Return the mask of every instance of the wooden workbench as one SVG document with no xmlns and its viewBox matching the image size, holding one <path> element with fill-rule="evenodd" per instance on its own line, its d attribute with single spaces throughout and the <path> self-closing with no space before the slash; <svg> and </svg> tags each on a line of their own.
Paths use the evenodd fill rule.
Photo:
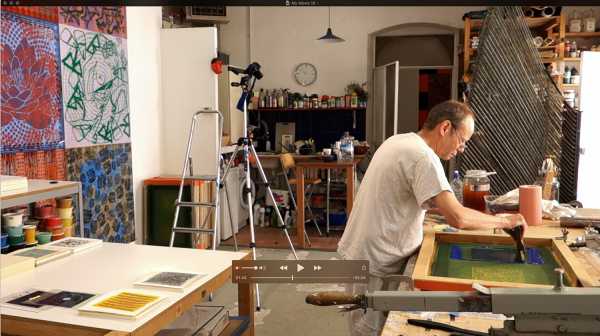
<svg viewBox="0 0 600 336">
<path fill-rule="evenodd" d="M 395 336 L 399 335 L 408 336 L 442 336 L 449 335 L 450 333 L 434 330 L 426 330 L 420 327 L 406 325 L 406 318 L 422 318 L 417 314 L 394 311 L 390 311 L 383 330 L 381 336 Z M 480 314 L 470 313 L 458 317 L 451 324 L 460 327 L 485 332 L 491 327 L 498 328 L 502 326 L 503 322 L 489 314 L 484 313 Z M 526 237 L 542 238 L 553 238 L 562 236 L 561 230 L 559 222 L 544 220 L 544 225 L 540 226 L 529 226 L 526 232 Z M 592 258 L 583 248 L 573 252 L 580 262 L 586 266 L 586 270 L 588 274 L 598 280 L 600 280 L 600 263 L 596 258 Z M 434 231 L 434 226 L 438 224 L 447 224 L 443 216 L 428 214 L 425 219 L 424 228 L 425 233 Z M 584 235 L 584 229 L 569 228 L 568 241 L 573 241 L 576 237 Z M 494 234 L 493 230 L 462 230 L 460 234 L 471 235 Z M 446 323 L 450 322 L 448 314 L 438 313 L 432 320 Z M 496 235 L 507 235 L 503 232 Z"/>
<path fill-rule="evenodd" d="M 181 292 L 172 291 L 160 293 L 168 293 L 169 297 L 148 310 L 136 319 L 122 319 L 96 316 L 80 315 L 76 309 L 54 307 L 38 312 L 33 312 L 1 306 L 0 314 L 2 334 L 39 336 L 104 335 L 118 336 L 133 335 L 153 335 L 168 325 L 185 312 L 231 279 L 231 264 L 233 260 L 250 259 L 251 254 L 247 252 L 233 252 L 163 247 L 146 245 L 103 243 L 102 246 L 47 263 L 27 272 L 1 280 L 0 294 L 4 297 L 32 288 L 43 290 L 64 290 L 97 294 L 119 289 L 131 288 L 133 283 L 153 272 L 165 270 L 197 272 L 205 276 Z M 248 318 L 250 322 L 245 335 L 254 335 L 254 286 L 247 284 L 238 284 L 239 314 Z"/>
</svg>

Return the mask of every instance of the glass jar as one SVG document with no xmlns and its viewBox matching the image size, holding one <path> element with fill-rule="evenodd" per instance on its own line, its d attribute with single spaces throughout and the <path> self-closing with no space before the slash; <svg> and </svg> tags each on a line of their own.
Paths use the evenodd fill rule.
<svg viewBox="0 0 600 336">
<path fill-rule="evenodd" d="M 577 11 L 574 11 L 569 22 L 569 32 L 581 32 L 582 28 L 582 21 Z"/>
<path fill-rule="evenodd" d="M 464 206 L 480 211 L 485 211 L 485 202 L 484 197 L 490 193 L 490 181 L 488 174 L 485 170 L 468 170 L 465 175 L 463 187 L 463 202 Z"/>
<path fill-rule="evenodd" d="M 595 32 L 596 26 L 596 18 L 593 10 L 590 10 L 584 20 L 583 27 L 584 25 L 584 31 L 587 32 Z"/>
</svg>

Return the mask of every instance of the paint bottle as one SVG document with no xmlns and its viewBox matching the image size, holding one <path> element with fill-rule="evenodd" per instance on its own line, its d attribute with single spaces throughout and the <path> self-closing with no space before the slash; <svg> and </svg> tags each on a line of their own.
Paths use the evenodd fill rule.
<svg viewBox="0 0 600 336">
<path fill-rule="evenodd" d="M 463 202 L 463 187 L 464 189 L 462 178 L 461 180 L 460 174 L 458 170 L 454 170 L 452 180 L 451 186 L 457 200 L 462 204 Z"/>
</svg>

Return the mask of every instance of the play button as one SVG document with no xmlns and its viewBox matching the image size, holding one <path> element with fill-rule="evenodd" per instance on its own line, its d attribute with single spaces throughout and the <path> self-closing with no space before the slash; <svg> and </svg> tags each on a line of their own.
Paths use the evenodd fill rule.
<svg viewBox="0 0 600 336">
<path fill-rule="evenodd" d="M 302 265 L 298 264 L 297 265 L 297 272 L 299 272 L 303 270 L 304 268 Z"/>
</svg>

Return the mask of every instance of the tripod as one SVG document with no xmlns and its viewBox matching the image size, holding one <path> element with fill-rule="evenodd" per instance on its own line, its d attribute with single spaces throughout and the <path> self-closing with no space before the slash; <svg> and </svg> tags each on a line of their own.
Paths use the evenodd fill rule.
<svg viewBox="0 0 600 336">
<path fill-rule="evenodd" d="M 272 192 L 271 188 L 252 142 L 248 137 L 248 117 L 247 106 L 249 94 L 252 90 L 257 80 L 263 77 L 258 63 L 252 63 L 245 69 L 229 66 L 229 70 L 236 74 L 244 74 L 239 83 L 232 83 L 232 86 L 240 86 L 242 90 L 242 95 L 239 102 L 243 105 L 243 136 L 238 141 L 231 157 L 227 163 L 223 176 L 223 181 L 225 181 L 231 166 L 241 148 L 242 152 L 242 161 L 244 165 L 245 181 L 245 185 L 243 192 L 247 199 L 250 230 L 250 246 L 252 250 L 253 258 L 256 261 L 256 247 L 252 201 L 249 152 L 255 157 L 259 174 L 267 190 L 267 195 L 275 206 L 274 211 L 285 235 L 295 259 L 298 260 L 296 252 Z M 260 310 L 260 298 L 258 284 L 255 284 L 256 288 L 256 294 L 257 310 Z"/>
</svg>

